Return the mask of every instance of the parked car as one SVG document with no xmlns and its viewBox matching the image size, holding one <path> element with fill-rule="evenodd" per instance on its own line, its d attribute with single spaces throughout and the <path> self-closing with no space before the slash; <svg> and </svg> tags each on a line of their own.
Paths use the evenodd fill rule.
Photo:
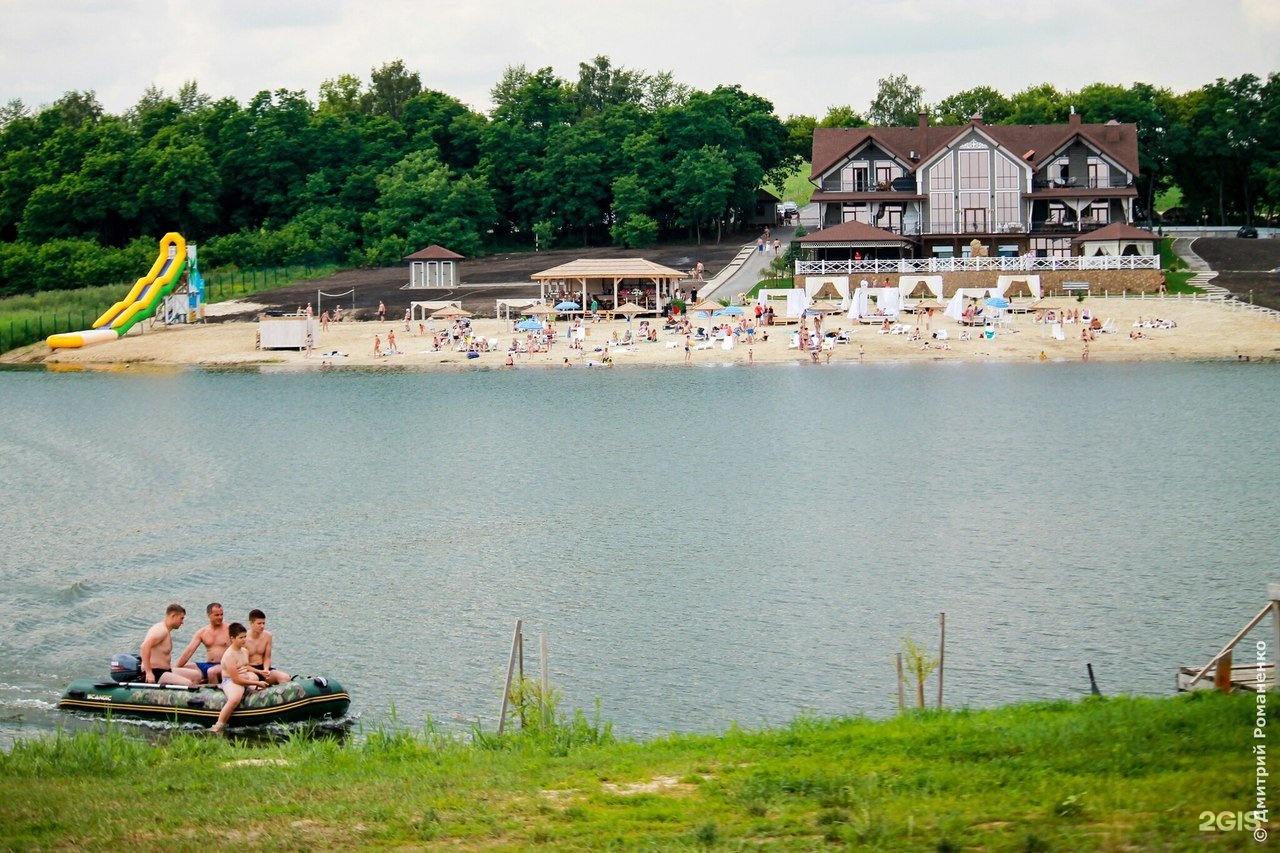
<svg viewBox="0 0 1280 853">
<path fill-rule="evenodd" d="M 1256 227 L 1246 225 L 1241 227 L 1237 232 L 1237 238 L 1242 238 L 1255 239 L 1259 236 Z"/>
</svg>

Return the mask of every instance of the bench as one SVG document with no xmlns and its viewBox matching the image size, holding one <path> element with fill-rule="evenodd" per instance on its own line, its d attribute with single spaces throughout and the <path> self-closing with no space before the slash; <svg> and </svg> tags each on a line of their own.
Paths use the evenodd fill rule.
<svg viewBox="0 0 1280 853">
<path fill-rule="evenodd" d="M 1083 292 L 1087 294 L 1089 292 L 1090 286 L 1088 282 L 1064 282 L 1062 286 L 1063 293 Z"/>
</svg>

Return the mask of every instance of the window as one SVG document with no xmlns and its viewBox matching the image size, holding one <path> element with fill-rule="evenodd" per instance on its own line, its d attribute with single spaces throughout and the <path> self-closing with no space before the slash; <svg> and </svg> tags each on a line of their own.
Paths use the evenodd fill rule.
<svg viewBox="0 0 1280 853">
<path fill-rule="evenodd" d="M 903 213 L 901 208 L 895 207 L 893 208 L 887 208 L 884 212 L 883 218 L 878 226 L 895 233 L 902 233 Z"/>
<path fill-rule="evenodd" d="M 1088 172 L 1089 188 L 1110 187 L 1110 169 L 1107 163 L 1100 158 L 1096 157 L 1090 157 L 1088 163 Z"/>
<path fill-rule="evenodd" d="M 930 169 L 929 176 L 930 197 L 929 202 L 930 228 L 933 233 L 953 233 L 955 229 L 955 200 L 953 186 L 952 156 L 947 155 Z"/>
<path fill-rule="evenodd" d="M 959 154 L 959 190 L 968 190 L 989 189 L 991 185 L 990 164 L 989 152 L 985 150 L 975 151 L 961 150 Z"/>
<path fill-rule="evenodd" d="M 856 221 L 871 224 L 868 206 L 865 204 L 847 204 L 843 206 L 842 217 L 842 222 Z"/>
</svg>

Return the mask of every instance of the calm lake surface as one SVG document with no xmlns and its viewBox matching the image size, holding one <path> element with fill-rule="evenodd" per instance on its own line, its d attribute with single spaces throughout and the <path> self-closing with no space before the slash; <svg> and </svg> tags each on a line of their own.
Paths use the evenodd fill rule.
<svg viewBox="0 0 1280 853">
<path fill-rule="evenodd" d="M 175 659 L 216 599 L 234 621 L 261 606 L 276 637 L 276 664 L 293 673 L 332 675 L 348 687 L 362 721 L 438 722 L 494 726 L 514 621 L 525 620 L 527 672 L 537 673 L 537 634 L 549 635 L 550 673 L 567 709 L 595 704 L 624 736 L 781 724 L 801 713 L 890 715 L 896 703 L 893 658 L 905 633 L 936 650 L 938 611 L 947 612 L 946 703 L 977 706 L 1087 694 L 1086 662 L 1093 662 L 1103 693 L 1171 694 L 1177 666 L 1204 662 L 1264 605 L 1266 583 L 1280 581 L 1280 480 L 1275 463 L 1280 371 L 1264 364 L 1036 364 L 1032 365 L 871 365 L 455 372 L 0 372 L 0 743 L 81 723 L 53 708 L 61 689 L 74 677 L 105 677 L 110 653 L 135 649 L 170 601 L 183 602 L 190 615 L 175 637 Z"/>
</svg>

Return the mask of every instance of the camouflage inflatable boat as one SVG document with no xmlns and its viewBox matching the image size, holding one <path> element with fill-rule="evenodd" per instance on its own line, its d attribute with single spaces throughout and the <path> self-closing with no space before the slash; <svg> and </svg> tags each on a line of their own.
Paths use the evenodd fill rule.
<svg viewBox="0 0 1280 853">
<path fill-rule="evenodd" d="M 213 726 L 226 700 L 225 694 L 216 687 L 199 687 L 163 686 L 141 682 L 98 681 L 83 679 L 72 682 L 62 695 L 58 705 L 60 709 L 107 713 L 119 716 Z M 350 696 L 336 681 L 322 677 L 295 676 L 291 681 L 247 694 L 228 722 L 231 727 L 341 718 L 348 712 Z"/>
</svg>

